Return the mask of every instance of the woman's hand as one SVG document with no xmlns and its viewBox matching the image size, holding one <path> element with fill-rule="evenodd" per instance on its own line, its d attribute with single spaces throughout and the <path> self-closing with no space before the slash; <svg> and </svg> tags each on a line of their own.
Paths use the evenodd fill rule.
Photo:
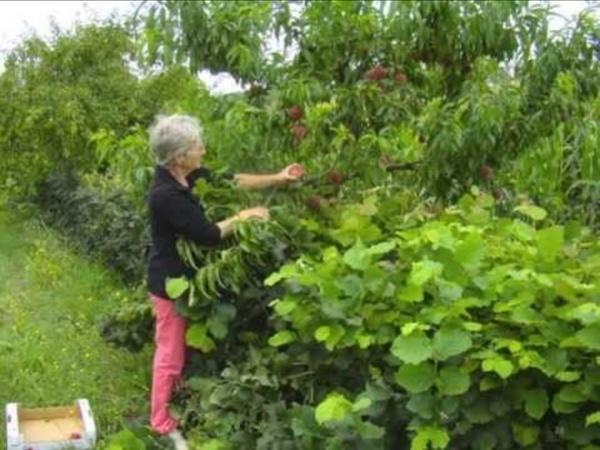
<svg viewBox="0 0 600 450">
<path fill-rule="evenodd" d="M 244 221 L 254 219 L 264 220 L 268 220 L 270 216 L 269 211 L 266 207 L 256 207 L 247 209 L 241 211 L 234 216 L 231 217 L 216 224 L 219 228 L 221 233 L 221 238 L 225 238 L 231 235 L 233 232 L 234 223 L 237 221 Z"/>
<path fill-rule="evenodd" d="M 278 173 L 278 177 L 281 182 L 297 181 L 300 180 L 305 173 L 304 169 L 299 163 L 295 163 L 288 166 Z"/>
<path fill-rule="evenodd" d="M 240 220 L 247 220 L 251 219 L 256 218 L 264 220 L 268 220 L 270 216 L 269 211 L 266 207 L 255 207 L 240 211 L 237 216 L 238 216 Z"/>
</svg>

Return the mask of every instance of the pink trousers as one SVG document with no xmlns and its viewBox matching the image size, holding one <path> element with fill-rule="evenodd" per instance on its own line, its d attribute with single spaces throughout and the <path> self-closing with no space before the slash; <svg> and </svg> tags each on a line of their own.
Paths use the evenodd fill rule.
<svg viewBox="0 0 600 450">
<path fill-rule="evenodd" d="M 185 359 L 185 341 L 186 323 L 183 317 L 177 314 L 175 310 L 175 305 L 173 301 L 164 299 L 151 294 L 150 298 L 153 303 L 156 318 L 155 337 L 155 351 L 153 363 L 152 380 L 150 421 L 151 428 L 159 434 L 167 434 L 178 426 L 178 422 L 169 415 L 168 406 L 175 385 L 180 381 Z"/>
</svg>

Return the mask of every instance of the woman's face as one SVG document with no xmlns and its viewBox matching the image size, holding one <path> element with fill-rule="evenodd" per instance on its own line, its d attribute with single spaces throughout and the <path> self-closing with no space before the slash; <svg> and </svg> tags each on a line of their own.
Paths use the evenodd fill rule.
<svg viewBox="0 0 600 450">
<path fill-rule="evenodd" d="M 201 167 L 201 162 L 203 157 L 206 152 L 204 145 L 203 146 L 198 140 L 191 149 L 184 155 L 180 165 L 183 170 L 189 173 Z"/>
</svg>

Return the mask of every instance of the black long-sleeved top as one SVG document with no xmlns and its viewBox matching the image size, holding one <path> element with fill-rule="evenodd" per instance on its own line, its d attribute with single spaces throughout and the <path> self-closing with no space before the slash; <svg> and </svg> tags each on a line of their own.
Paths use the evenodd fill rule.
<svg viewBox="0 0 600 450">
<path fill-rule="evenodd" d="M 176 249 L 176 241 L 180 237 L 190 240 L 200 245 L 209 246 L 218 245 L 221 241 L 221 233 L 219 227 L 209 221 L 199 200 L 193 196 L 191 190 L 195 182 L 200 178 L 211 179 L 211 172 L 207 169 L 202 167 L 188 175 L 187 180 L 190 187 L 183 187 L 163 166 L 156 166 L 154 175 L 148 195 L 149 217 L 150 221 L 152 245 L 150 250 L 147 269 L 147 279 L 148 289 L 150 293 L 165 299 L 169 298 L 165 290 L 166 279 L 184 276 L 192 277 L 194 273 L 193 269 L 184 264 Z"/>
</svg>

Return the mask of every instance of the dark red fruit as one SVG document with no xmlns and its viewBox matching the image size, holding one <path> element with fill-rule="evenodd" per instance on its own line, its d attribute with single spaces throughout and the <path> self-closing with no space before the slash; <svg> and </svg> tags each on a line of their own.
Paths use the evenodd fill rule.
<svg viewBox="0 0 600 450">
<path fill-rule="evenodd" d="M 423 144 L 427 142 L 428 139 L 427 136 L 421 135 L 419 135 L 419 142 Z"/>
<path fill-rule="evenodd" d="M 493 168 L 487 165 L 482 165 L 479 171 L 480 178 L 486 181 L 488 181 L 492 179 L 494 175 L 493 170 Z"/>
<path fill-rule="evenodd" d="M 297 178 L 301 177 L 304 173 L 304 170 L 302 166 L 298 164 L 294 164 L 289 170 L 289 174 L 294 177 Z"/>
<path fill-rule="evenodd" d="M 72 432 L 70 435 L 69 439 L 72 440 L 76 440 L 81 439 L 81 434 L 77 432 Z"/>
<path fill-rule="evenodd" d="M 303 115 L 303 111 L 301 107 L 297 105 L 296 105 L 287 109 L 286 111 L 289 118 L 295 121 L 302 119 Z"/>
<path fill-rule="evenodd" d="M 334 170 L 326 174 L 326 179 L 328 183 L 333 185 L 338 186 L 340 185 L 342 181 L 342 177 L 340 173 L 339 172 Z"/>
<path fill-rule="evenodd" d="M 406 75 L 402 72 L 399 71 L 398 73 L 397 71 L 394 77 L 396 83 L 400 84 L 404 84 L 407 80 L 407 79 Z"/>
<path fill-rule="evenodd" d="M 387 72 L 386 69 L 381 66 L 378 65 L 371 69 L 366 72 L 365 77 L 367 80 L 374 81 L 379 81 L 385 78 Z"/>
<path fill-rule="evenodd" d="M 302 140 L 303 140 L 306 135 L 307 131 L 306 127 L 305 127 L 301 125 L 295 125 L 292 129 L 292 133 L 294 137 L 294 139 L 298 142 Z"/>
<path fill-rule="evenodd" d="M 309 209 L 315 210 L 319 210 L 321 207 L 321 203 L 322 201 L 320 197 L 316 196 L 313 196 L 306 199 L 305 204 Z"/>
<path fill-rule="evenodd" d="M 504 194 L 502 190 L 497 188 L 493 190 L 493 195 L 496 201 L 500 201 L 504 200 Z"/>
</svg>

